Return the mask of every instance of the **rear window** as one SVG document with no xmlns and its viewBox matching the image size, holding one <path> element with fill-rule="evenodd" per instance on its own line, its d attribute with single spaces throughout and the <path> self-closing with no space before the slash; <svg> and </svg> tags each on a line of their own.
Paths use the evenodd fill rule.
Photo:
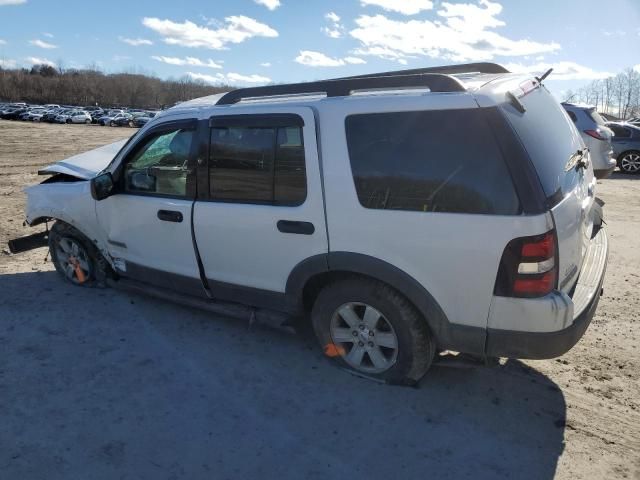
<svg viewBox="0 0 640 480">
<path fill-rule="evenodd" d="M 601 126 L 605 126 L 605 121 L 601 115 L 594 109 L 591 109 L 586 112 L 591 119 L 597 124 Z"/>
<path fill-rule="evenodd" d="M 540 87 L 519 99 L 525 109 L 525 113 L 520 113 L 511 104 L 505 104 L 501 109 L 516 132 L 528 153 L 534 166 L 544 191 L 548 198 L 562 198 L 567 193 L 573 190 L 579 180 L 579 175 L 575 168 L 565 172 L 565 167 L 571 156 L 578 150 L 583 148 L 583 143 L 570 117 L 557 101 L 544 87 Z"/>
<path fill-rule="evenodd" d="M 346 132 L 350 159 L 355 186 L 360 203 L 366 208 L 436 212 L 512 215 L 520 213 L 520 206 L 512 181 L 498 147 L 480 109 L 463 109 L 459 110 L 402 112 L 351 115 L 346 120 Z"/>
</svg>

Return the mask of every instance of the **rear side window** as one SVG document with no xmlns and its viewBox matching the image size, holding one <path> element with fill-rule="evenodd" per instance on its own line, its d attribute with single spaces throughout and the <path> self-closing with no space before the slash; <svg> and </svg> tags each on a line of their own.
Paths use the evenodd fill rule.
<svg viewBox="0 0 640 480">
<path fill-rule="evenodd" d="M 303 204 L 307 195 L 304 150 L 302 128 L 298 126 L 264 126 L 254 127 L 217 125 L 211 129 L 209 171 L 210 199 L 230 202 L 268 204 L 286 206 L 295 206 Z"/>
<path fill-rule="evenodd" d="M 520 213 L 520 206 L 511 178 L 492 133 L 480 109 L 462 109 L 460 110 L 404 112 L 353 115 L 346 118 L 346 133 L 353 176 L 359 201 L 365 208 L 435 212 L 511 215 Z"/>
</svg>

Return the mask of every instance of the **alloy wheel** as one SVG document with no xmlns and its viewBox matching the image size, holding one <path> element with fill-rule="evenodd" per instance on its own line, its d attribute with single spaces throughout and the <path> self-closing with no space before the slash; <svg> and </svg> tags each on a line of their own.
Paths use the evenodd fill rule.
<svg viewBox="0 0 640 480">
<path fill-rule="evenodd" d="M 61 237 L 56 246 L 56 255 L 59 265 L 67 279 L 76 284 L 81 284 L 88 280 L 91 274 L 91 267 L 88 254 L 84 247 L 74 239 L 69 237 Z"/>
<path fill-rule="evenodd" d="M 398 352 L 398 338 L 391 324 L 383 314 L 375 308 L 364 303 L 350 302 L 339 307 L 332 316 L 330 330 L 332 342 L 337 346 L 343 359 L 348 365 L 356 370 L 367 373 L 381 373 L 392 367 L 396 363 Z"/>
<path fill-rule="evenodd" d="M 621 160 L 620 164 L 620 168 L 624 171 L 628 173 L 636 173 L 640 171 L 640 154 L 635 152 L 631 152 L 624 155 Z"/>
</svg>

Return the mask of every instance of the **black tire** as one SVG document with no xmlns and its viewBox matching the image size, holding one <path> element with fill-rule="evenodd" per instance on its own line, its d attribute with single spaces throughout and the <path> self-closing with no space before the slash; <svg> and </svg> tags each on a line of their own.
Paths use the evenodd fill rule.
<svg viewBox="0 0 640 480">
<path fill-rule="evenodd" d="M 67 119 L 66 122 L 66 124 L 71 124 L 72 123 L 70 119 Z"/>
<path fill-rule="evenodd" d="M 435 341 L 424 319 L 410 302 L 396 290 L 383 283 L 371 279 L 354 276 L 329 284 L 319 294 L 312 308 L 311 320 L 315 334 L 326 354 L 340 366 L 370 377 L 376 378 L 392 384 L 413 385 L 421 379 L 431 365 L 436 351 Z M 366 304 L 377 310 L 391 326 L 397 340 L 397 350 L 394 363 L 385 371 L 373 373 L 354 368 L 345 359 L 351 348 L 355 348 L 355 342 L 352 347 L 347 343 L 343 343 L 336 347 L 331 335 L 331 327 L 334 317 L 342 306 L 350 303 Z"/>
<path fill-rule="evenodd" d="M 59 221 L 54 224 L 49 233 L 49 249 L 52 261 L 57 272 L 68 282 L 78 286 L 89 287 L 104 286 L 107 275 L 110 270 L 109 265 L 91 241 L 75 228 L 68 224 Z M 76 270 L 70 278 L 68 271 L 70 263 L 61 257 L 65 255 L 63 245 L 68 246 L 69 242 L 75 243 L 80 248 L 81 254 L 77 256 L 84 259 L 88 267 L 85 271 L 85 268 L 80 278 Z"/>
<path fill-rule="evenodd" d="M 617 161 L 617 165 L 621 172 L 629 174 L 640 174 L 640 170 L 632 170 L 627 167 L 623 166 L 623 159 L 629 155 L 640 156 L 640 151 L 630 150 L 624 152 L 618 156 Z"/>
</svg>

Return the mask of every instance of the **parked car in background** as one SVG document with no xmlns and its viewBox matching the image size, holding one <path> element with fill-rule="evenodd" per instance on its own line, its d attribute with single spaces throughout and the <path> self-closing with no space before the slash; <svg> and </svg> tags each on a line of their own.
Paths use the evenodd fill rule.
<svg viewBox="0 0 640 480">
<path fill-rule="evenodd" d="M 122 141 L 44 168 L 40 173 L 54 176 L 27 189 L 26 222 L 32 226 L 55 221 L 47 240 L 55 268 L 70 284 L 92 286 L 107 278 L 147 293 L 213 309 L 236 308 L 243 318 L 254 318 L 256 307 L 309 320 L 322 350 L 338 365 L 388 383 L 415 384 L 429 368 L 438 350 L 452 350 L 484 358 L 553 358 L 569 350 L 583 336 L 597 308 L 606 269 L 608 245 L 589 152 L 558 102 L 537 78 L 510 73 L 498 65 L 483 63 L 299 84 L 249 88 L 180 104 L 147 125 L 125 145 Z"/>
<path fill-rule="evenodd" d="M 140 128 L 145 125 L 151 120 L 155 117 L 156 112 L 139 112 L 133 114 L 133 117 L 129 124 L 131 127 L 135 127 Z"/>
<path fill-rule="evenodd" d="M 636 174 L 640 173 L 640 127 L 634 125 L 630 123 L 620 122 L 610 122 L 606 124 L 614 133 L 612 140 L 612 145 L 615 159 L 620 170 L 626 173 Z"/>
<path fill-rule="evenodd" d="M 19 119 L 20 116 L 26 112 L 27 112 L 27 108 L 25 107 L 15 107 L 15 106 L 9 108 L 2 113 L 1 117 L 2 119 L 11 120 L 15 120 Z"/>
<path fill-rule="evenodd" d="M 119 126 L 128 126 L 133 117 L 127 113 L 118 113 L 114 115 L 108 115 L 100 118 L 98 123 L 103 126 L 110 126 L 114 127 Z"/>
<path fill-rule="evenodd" d="M 564 102 L 562 105 L 580 133 L 585 145 L 589 148 L 595 176 L 599 179 L 608 177 L 613 171 L 616 165 L 616 160 L 612 158 L 613 152 L 611 142 L 613 132 L 605 125 L 605 121 L 599 114 L 594 106 L 579 104 L 568 103 Z"/>
<path fill-rule="evenodd" d="M 65 110 L 61 108 L 55 108 L 53 109 L 48 111 L 44 114 L 40 120 L 42 122 L 50 123 L 54 123 L 57 116 Z"/>
<path fill-rule="evenodd" d="M 22 116 L 26 117 L 24 119 L 24 120 L 29 121 L 34 121 L 36 117 L 39 119 L 42 117 L 47 110 L 43 107 L 35 107 L 37 108 L 32 108 Z"/>
<path fill-rule="evenodd" d="M 79 110 L 72 110 L 70 111 L 66 111 L 60 114 L 56 118 L 56 123 L 79 124 L 91 124 L 91 116 L 87 112 Z"/>
</svg>

